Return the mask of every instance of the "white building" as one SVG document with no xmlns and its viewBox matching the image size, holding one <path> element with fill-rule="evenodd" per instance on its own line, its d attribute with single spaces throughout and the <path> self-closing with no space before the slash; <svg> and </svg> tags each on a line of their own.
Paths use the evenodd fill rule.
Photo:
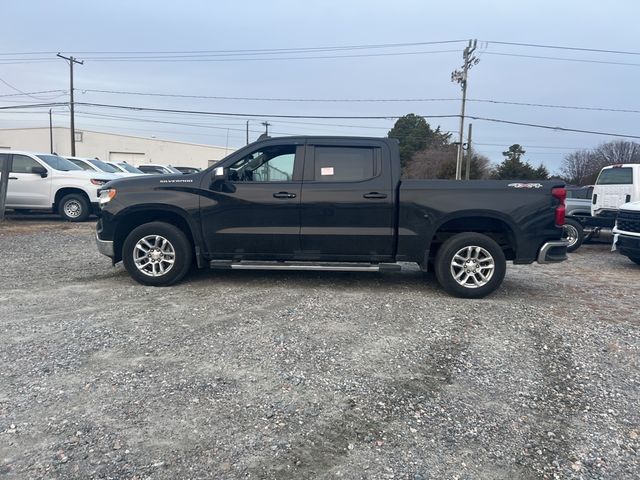
<svg viewBox="0 0 640 480">
<path fill-rule="evenodd" d="M 124 161 L 135 166 L 145 163 L 155 163 L 167 165 L 204 168 L 223 158 L 233 150 L 221 147 L 149 138 L 76 129 L 76 156 L 111 161 Z M 42 153 L 50 152 L 52 138 L 53 152 L 62 155 L 71 155 L 70 140 L 70 128 L 55 127 L 51 131 L 47 128 L 0 129 L 0 149 L 9 149 L 30 151 Z"/>
</svg>

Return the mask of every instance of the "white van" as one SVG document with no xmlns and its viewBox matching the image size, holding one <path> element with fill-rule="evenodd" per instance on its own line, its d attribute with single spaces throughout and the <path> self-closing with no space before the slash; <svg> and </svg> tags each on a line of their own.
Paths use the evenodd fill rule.
<svg viewBox="0 0 640 480">
<path fill-rule="evenodd" d="M 17 211 L 32 210 L 42 210 L 58 212 L 63 219 L 76 222 L 86 220 L 92 211 L 98 212 L 98 190 L 100 186 L 118 177 L 112 174 L 85 171 L 68 160 L 56 155 L 17 151 L 1 151 L 0 162 L 8 162 L 11 166 L 8 182 L 6 201 L 6 207 Z"/>
<path fill-rule="evenodd" d="M 620 164 L 604 167 L 597 178 L 593 193 L 591 211 L 592 216 L 607 217 L 615 218 L 620 206 L 626 203 L 640 200 L 640 164 Z"/>
</svg>

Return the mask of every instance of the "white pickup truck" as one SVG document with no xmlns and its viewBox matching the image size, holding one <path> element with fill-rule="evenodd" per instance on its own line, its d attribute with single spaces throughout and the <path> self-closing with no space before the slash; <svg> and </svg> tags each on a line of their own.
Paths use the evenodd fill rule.
<svg viewBox="0 0 640 480">
<path fill-rule="evenodd" d="M 621 254 L 626 256 L 636 264 L 640 265 L 640 201 L 625 204 L 620 207 L 615 226 L 613 230 L 614 238 L 612 250 L 618 250 Z"/>
<path fill-rule="evenodd" d="M 58 155 L 34 153 L 21 151 L 1 151 L 0 162 L 9 162 L 10 170 L 5 207 L 17 211 L 40 210 L 58 212 L 63 219 L 74 222 L 86 220 L 91 213 L 99 211 L 98 202 L 98 188 L 118 176 L 104 172 L 88 172 Z"/>
</svg>

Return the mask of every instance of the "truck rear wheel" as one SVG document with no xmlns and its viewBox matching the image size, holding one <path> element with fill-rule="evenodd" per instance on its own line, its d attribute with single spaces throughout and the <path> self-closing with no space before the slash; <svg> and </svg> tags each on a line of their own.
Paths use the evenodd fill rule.
<svg viewBox="0 0 640 480">
<path fill-rule="evenodd" d="M 435 273 L 439 283 L 448 293 L 461 298 L 482 298 L 496 290 L 502 282 L 506 271 L 506 261 L 503 251 L 495 241 L 486 235 L 469 232 L 454 235 L 444 242 L 438 251 L 435 261 Z"/>
<path fill-rule="evenodd" d="M 566 218 L 563 228 L 562 238 L 568 241 L 567 252 L 572 252 L 578 249 L 582 244 L 584 240 L 584 230 L 582 224 L 576 220 L 570 218 Z"/>
<path fill-rule="evenodd" d="M 124 266 L 133 279 L 142 284 L 156 286 L 167 286 L 177 282 L 183 278 L 190 269 L 192 261 L 192 249 L 189 240 L 181 230 L 173 225 L 163 222 L 151 222 L 137 227 L 127 236 L 123 245 L 122 256 Z"/>
<path fill-rule="evenodd" d="M 89 202 L 82 193 L 72 193 L 63 196 L 58 205 L 58 213 L 63 219 L 72 222 L 79 222 L 84 221 L 90 216 L 90 209 Z"/>
</svg>

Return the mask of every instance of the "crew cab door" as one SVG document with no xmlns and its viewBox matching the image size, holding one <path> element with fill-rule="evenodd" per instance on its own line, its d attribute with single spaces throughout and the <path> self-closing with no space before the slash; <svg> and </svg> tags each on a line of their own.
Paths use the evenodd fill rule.
<svg viewBox="0 0 640 480">
<path fill-rule="evenodd" d="M 307 146 L 301 206 L 301 229 L 302 255 L 309 259 L 344 261 L 382 261 L 392 258 L 394 245 L 393 227 L 394 223 L 394 194 L 390 170 L 390 155 L 384 144 L 361 141 L 351 139 L 347 142 L 318 140 Z"/>
<path fill-rule="evenodd" d="M 227 178 L 223 181 L 216 180 L 213 171 L 206 187 L 210 190 L 201 200 L 202 227 L 208 251 L 214 258 L 238 258 L 255 259 L 292 258 L 300 248 L 300 201 L 302 170 L 304 158 L 304 145 L 274 144 L 256 148 L 231 159 L 224 166 Z"/>
<path fill-rule="evenodd" d="M 0 154 L 4 157 L 12 157 L 12 166 L 8 182 L 6 206 L 12 208 L 50 208 L 53 202 L 51 200 L 51 170 L 41 163 L 27 155 L 15 154 Z M 32 173 L 32 167 L 39 167 L 44 168 L 49 171 L 48 176 L 43 178 L 40 174 Z"/>
</svg>

